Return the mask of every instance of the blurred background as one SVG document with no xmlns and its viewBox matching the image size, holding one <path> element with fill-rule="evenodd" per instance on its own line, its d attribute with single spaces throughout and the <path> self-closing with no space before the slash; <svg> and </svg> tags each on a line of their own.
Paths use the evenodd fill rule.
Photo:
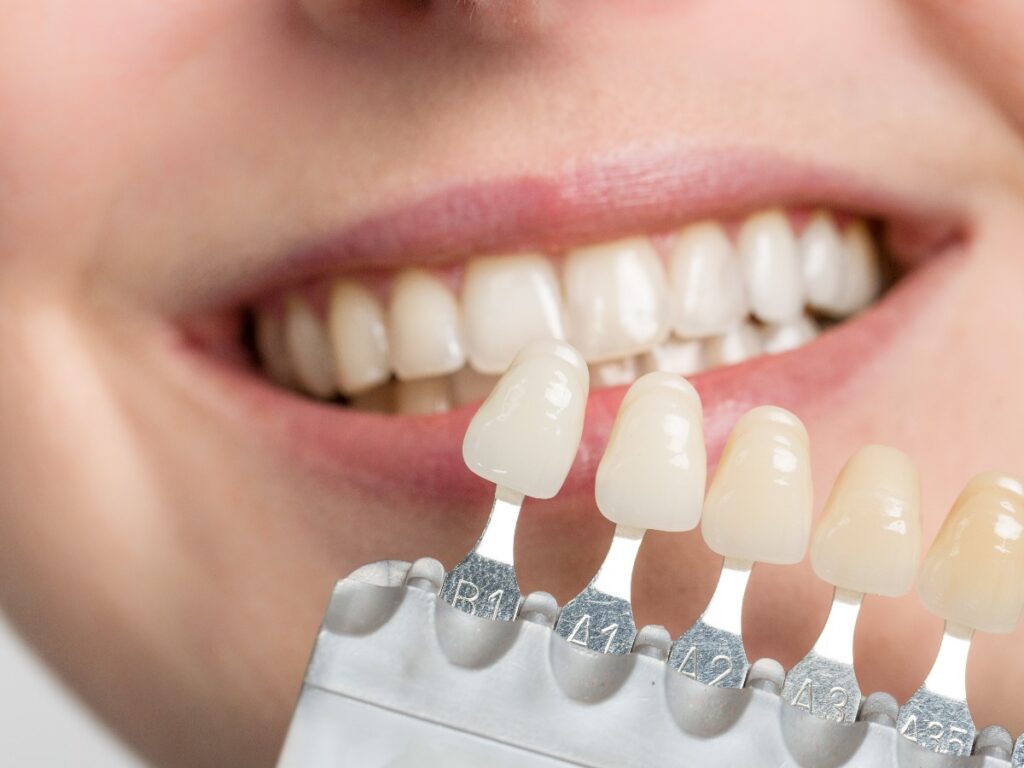
<svg viewBox="0 0 1024 768">
<path fill-rule="evenodd" d="M 0 613 L 0 757 L 0 764 L 15 768 L 143 768 L 144 764 L 123 747 L 64 687 L 39 661 L 16 635 L 4 617 Z"/>
</svg>

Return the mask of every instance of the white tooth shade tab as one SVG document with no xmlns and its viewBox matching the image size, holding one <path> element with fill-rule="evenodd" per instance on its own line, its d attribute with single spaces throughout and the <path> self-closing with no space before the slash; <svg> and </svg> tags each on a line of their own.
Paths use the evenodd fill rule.
<svg viewBox="0 0 1024 768">
<path fill-rule="evenodd" d="M 324 327 L 310 303 L 299 294 L 290 294 L 286 301 L 285 341 L 295 377 L 303 391 L 318 398 L 327 399 L 333 396 L 336 392 L 330 343 Z"/>
<path fill-rule="evenodd" d="M 749 312 L 738 258 L 724 229 L 718 223 L 702 223 L 688 227 L 680 232 L 669 258 L 669 278 L 674 305 L 673 330 L 676 335 L 685 338 L 701 338 L 722 334 L 745 319 Z"/>
<path fill-rule="evenodd" d="M 597 362 L 621 358 L 641 353 L 663 340 L 669 332 L 669 300 L 666 277 L 660 259 L 650 242 L 644 238 L 630 239 L 573 250 L 566 256 L 563 276 L 569 322 L 569 336 L 588 362 Z"/>
<path fill-rule="evenodd" d="M 914 463 L 898 449 L 871 444 L 860 449 L 845 465 L 835 483 L 813 535 L 810 550 L 812 567 L 819 578 L 837 587 L 861 593 L 895 597 L 907 593 L 912 587 L 919 557 L 921 537 L 920 480 Z"/>
<path fill-rule="evenodd" d="M 467 352 L 470 365 L 481 373 L 496 374 L 505 371 L 516 354 L 531 341 L 544 338 L 565 339 L 565 333 L 559 285 L 554 269 L 547 258 L 538 253 L 472 259 L 468 264 L 463 278 L 462 299 Z"/>
<path fill-rule="evenodd" d="M 803 312 L 804 302 L 803 281 L 799 247 L 788 218 L 782 211 L 772 210 L 753 215 L 742 224 L 738 238 L 738 248 L 751 312 L 762 322 L 777 323 L 795 318 Z"/>
<path fill-rule="evenodd" d="M 332 287 L 329 300 L 327 325 L 332 347 L 337 381 L 340 391 L 347 395 L 359 394 L 388 380 L 391 375 L 387 330 L 383 307 L 374 295 L 363 286 L 353 281 L 337 281 Z"/>
<path fill-rule="evenodd" d="M 1016 628 L 1024 601 L 1024 485 L 1015 478 L 997 473 L 986 473 L 971 481 L 956 500 L 925 558 L 918 581 L 918 592 L 923 603 L 930 610 L 948 621 L 986 632 L 1003 634 L 1012 632 Z"/>
<path fill-rule="evenodd" d="M 844 272 L 844 246 L 838 229 L 832 216 L 826 212 L 819 211 L 812 216 L 799 240 L 804 284 L 807 304 L 813 308 L 827 312 L 835 312 L 842 305 Z"/>
<path fill-rule="evenodd" d="M 778 564 L 793 564 L 803 559 L 809 538 L 812 510 L 812 484 L 808 435 L 805 427 L 795 415 L 781 408 L 765 406 L 748 411 L 737 423 L 729 436 L 705 501 L 701 527 L 703 536 L 710 549 L 727 558 Z"/>
<path fill-rule="evenodd" d="M 596 501 L 602 514 L 617 525 L 664 531 L 684 531 L 693 529 L 699 523 L 706 482 L 706 455 L 702 424 L 702 409 L 698 394 L 686 380 L 674 374 L 655 372 L 639 378 L 628 391 L 621 405 L 610 435 L 609 442 L 596 474 Z"/>
<path fill-rule="evenodd" d="M 532 343 L 518 355 L 474 416 L 467 430 L 463 445 L 463 457 L 470 471 L 494 483 L 533 498 L 552 498 L 564 483 L 579 446 L 589 385 L 588 369 L 580 353 L 565 342 L 549 340 Z"/>
<path fill-rule="evenodd" d="M 465 363 L 460 313 L 455 297 L 446 284 L 425 270 L 411 269 L 399 274 L 392 285 L 388 321 L 392 366 L 399 379 L 427 378 L 455 372 Z"/>
</svg>

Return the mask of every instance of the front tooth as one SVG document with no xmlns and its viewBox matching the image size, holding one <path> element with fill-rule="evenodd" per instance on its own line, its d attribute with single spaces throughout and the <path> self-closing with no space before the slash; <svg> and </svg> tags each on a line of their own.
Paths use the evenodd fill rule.
<svg viewBox="0 0 1024 768">
<path fill-rule="evenodd" d="M 784 323 L 766 326 L 763 331 L 763 348 L 765 353 L 772 354 L 778 354 L 798 348 L 816 338 L 818 331 L 816 323 L 810 318 L 805 315 Z"/>
<path fill-rule="evenodd" d="M 680 233 L 669 258 L 669 275 L 675 307 L 673 331 L 683 338 L 702 338 L 721 334 L 741 322 L 749 312 L 738 259 L 724 229 L 716 223 L 701 223 L 686 228 Z"/>
<path fill-rule="evenodd" d="M 396 408 L 398 413 L 421 415 L 443 413 L 452 409 L 452 395 L 448 376 L 413 380 L 397 382 L 395 396 Z"/>
<path fill-rule="evenodd" d="M 463 366 L 465 359 L 458 306 L 452 292 L 443 282 L 424 270 L 410 269 L 399 274 L 392 287 L 390 303 L 388 334 L 392 349 L 392 365 L 399 379 L 427 378 L 454 372 Z"/>
<path fill-rule="evenodd" d="M 468 360 L 478 372 L 496 374 L 505 371 L 517 352 L 533 340 L 547 338 L 564 339 L 565 335 L 558 281 L 550 261 L 540 254 L 481 258 L 470 261 L 464 275 L 462 296 Z"/>
<path fill-rule="evenodd" d="M 810 550 L 811 564 L 819 578 L 837 587 L 857 592 L 895 597 L 906 593 L 912 586 L 919 554 L 921 532 L 920 509 L 920 483 L 916 467 L 906 455 L 893 448 L 873 444 L 860 449 L 846 464 L 835 483 L 813 537 Z"/>
<path fill-rule="evenodd" d="M 705 352 L 707 362 L 711 367 L 737 364 L 762 353 L 763 349 L 763 339 L 757 327 L 748 322 L 737 326 L 721 336 L 708 340 Z"/>
<path fill-rule="evenodd" d="M 640 369 L 645 373 L 660 371 L 672 373 L 684 376 L 689 376 L 703 371 L 707 366 L 705 359 L 704 343 L 697 339 L 684 340 L 669 338 L 664 342 L 645 353 L 640 358 Z"/>
<path fill-rule="evenodd" d="M 298 294 L 290 294 L 286 301 L 285 338 L 290 360 L 297 380 L 302 389 L 309 394 L 324 399 L 332 397 L 336 393 L 330 344 L 324 328 L 309 302 Z"/>
<path fill-rule="evenodd" d="M 639 378 L 627 392 L 613 426 L 607 447 L 596 474 L 596 503 L 606 518 L 620 526 L 667 531 L 683 531 L 693 529 L 699 522 L 705 487 L 706 457 L 702 426 L 702 410 L 698 393 L 685 379 L 669 373 L 651 373 Z"/>
<path fill-rule="evenodd" d="M 812 493 L 808 434 L 797 416 L 781 408 L 766 406 L 749 411 L 739 420 L 729 436 L 705 502 L 701 533 L 711 549 L 727 558 L 782 564 L 796 563 L 802 559 L 806 550 L 811 521 Z"/>
<path fill-rule="evenodd" d="M 972 480 L 959 496 L 945 520 L 924 561 L 918 583 L 919 594 L 925 606 L 948 621 L 990 633 L 1009 633 L 1016 627 L 1024 600 L 1024 487 L 1018 479 L 995 473 L 987 473 Z"/>
<path fill-rule="evenodd" d="M 836 311 L 842 300 L 844 281 L 844 262 L 843 243 L 836 225 L 831 215 L 826 212 L 819 211 L 814 214 L 800 237 L 800 248 L 803 278 L 807 302 L 811 307 L 829 313 Z"/>
<path fill-rule="evenodd" d="M 332 287 L 329 301 L 328 320 L 328 330 L 333 349 L 336 374 L 339 388 L 343 394 L 352 395 L 366 391 L 388 380 L 391 376 L 388 347 L 388 340 L 383 309 L 374 295 L 360 284 L 352 281 L 338 281 Z"/>
<path fill-rule="evenodd" d="M 272 379 L 282 386 L 291 387 L 295 382 L 295 378 L 291 368 L 285 334 L 284 320 L 278 315 L 268 310 L 259 310 L 256 315 L 255 328 L 256 344 L 260 362 Z"/>
<path fill-rule="evenodd" d="M 874 240 L 865 221 L 857 221 L 848 227 L 843 236 L 844 270 L 842 295 L 837 307 L 837 313 L 842 316 L 854 314 L 867 306 L 876 298 L 882 287 L 882 276 L 880 260 Z"/>
<path fill-rule="evenodd" d="M 799 248 L 788 219 L 781 211 L 771 210 L 752 216 L 742 224 L 738 238 L 738 246 L 748 299 L 753 315 L 765 322 L 782 322 L 802 314 L 804 302 Z"/>
<path fill-rule="evenodd" d="M 580 353 L 564 342 L 549 340 L 532 343 L 518 355 L 474 416 L 467 430 L 463 446 L 463 457 L 470 470 L 493 483 L 534 498 L 552 498 L 561 488 L 579 447 L 589 383 L 587 367 Z"/>
<path fill-rule="evenodd" d="M 569 318 L 570 334 L 587 361 L 600 361 L 625 357 L 643 352 L 667 337 L 669 321 L 669 301 L 665 274 L 658 255 L 648 240 L 639 237 L 626 240 L 574 250 L 567 255 L 564 266 L 564 282 Z"/>
</svg>

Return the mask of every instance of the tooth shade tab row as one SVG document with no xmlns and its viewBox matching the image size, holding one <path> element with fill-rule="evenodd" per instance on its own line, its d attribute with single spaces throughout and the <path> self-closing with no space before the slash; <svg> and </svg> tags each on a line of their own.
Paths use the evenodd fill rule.
<svg viewBox="0 0 1024 768">
<path fill-rule="evenodd" d="M 612 363 L 609 386 L 624 383 L 634 362 L 638 373 L 660 370 L 692 375 L 712 366 L 734 364 L 760 354 L 784 352 L 810 342 L 819 331 L 814 317 L 843 318 L 867 306 L 881 291 L 884 269 L 868 225 L 859 220 L 840 227 L 830 213 L 815 212 L 798 236 L 790 217 L 777 209 L 754 214 L 740 224 L 734 237 L 717 221 L 696 222 L 665 238 L 636 237 L 574 249 L 558 256 L 537 252 L 481 256 L 442 270 L 409 268 L 375 281 L 344 277 L 286 295 L 282 311 L 266 307 L 255 311 L 256 351 L 271 380 L 315 397 L 353 399 L 396 378 L 405 381 L 452 375 L 467 367 L 485 375 L 498 375 L 508 367 L 516 351 L 534 339 L 547 338 L 574 342 L 589 363 Z"/>
</svg>

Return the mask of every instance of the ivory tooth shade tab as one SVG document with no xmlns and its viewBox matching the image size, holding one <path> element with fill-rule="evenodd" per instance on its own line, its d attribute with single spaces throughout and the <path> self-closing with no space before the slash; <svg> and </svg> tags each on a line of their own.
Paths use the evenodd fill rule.
<svg viewBox="0 0 1024 768">
<path fill-rule="evenodd" d="M 602 514 L 617 525 L 606 559 L 586 588 L 564 606 L 554 630 L 568 641 L 600 652 L 622 654 L 630 652 L 636 632 L 631 603 L 631 584 L 634 562 L 646 529 L 677 532 L 693 529 L 699 522 L 706 478 L 706 456 L 702 425 L 702 407 L 696 390 L 685 379 L 670 373 L 651 373 L 640 378 L 630 387 L 621 404 L 596 476 L 596 501 Z"/>
<path fill-rule="evenodd" d="M 807 430 L 796 416 L 784 409 L 768 406 L 753 409 L 740 418 L 730 434 L 704 504 L 701 531 L 711 549 L 725 557 L 719 583 L 702 617 L 672 645 L 669 663 L 680 672 L 706 684 L 724 687 L 742 687 L 749 665 L 741 634 L 742 605 L 749 574 L 755 561 L 787 565 L 802 560 L 807 546 L 812 508 L 811 473 Z"/>
<path fill-rule="evenodd" d="M 589 386 L 589 371 L 579 352 L 565 342 L 540 339 L 520 352 L 471 420 L 464 439 L 463 456 L 468 469 L 497 486 L 490 518 L 473 550 L 454 569 L 446 574 L 440 597 L 463 612 L 498 620 L 514 620 L 522 598 L 515 575 L 513 553 L 515 528 L 524 497 L 552 498 L 562 487 L 579 447 Z"/>
<path fill-rule="evenodd" d="M 926 681 L 900 710 L 896 728 L 903 736 L 931 750 L 954 755 L 969 755 L 976 730 L 966 699 L 965 673 L 971 639 L 975 630 L 1000 634 L 1010 633 L 1016 627 L 1024 601 L 1024 486 L 1019 479 L 998 473 L 986 473 L 971 480 L 958 497 L 927 554 L 918 579 L 918 593 L 925 606 L 945 620 L 945 630 L 938 654 Z"/>
<path fill-rule="evenodd" d="M 853 665 L 854 632 L 863 593 L 897 597 L 909 591 L 913 583 L 920 545 L 920 484 L 916 467 L 906 455 L 893 448 L 875 445 L 862 448 L 849 460 L 836 481 L 811 541 L 811 563 L 818 576 L 835 587 L 833 603 L 826 624 L 812 650 L 787 674 L 782 695 L 785 700 L 821 719 L 852 723 L 857 716 L 862 696 Z"/>
</svg>

